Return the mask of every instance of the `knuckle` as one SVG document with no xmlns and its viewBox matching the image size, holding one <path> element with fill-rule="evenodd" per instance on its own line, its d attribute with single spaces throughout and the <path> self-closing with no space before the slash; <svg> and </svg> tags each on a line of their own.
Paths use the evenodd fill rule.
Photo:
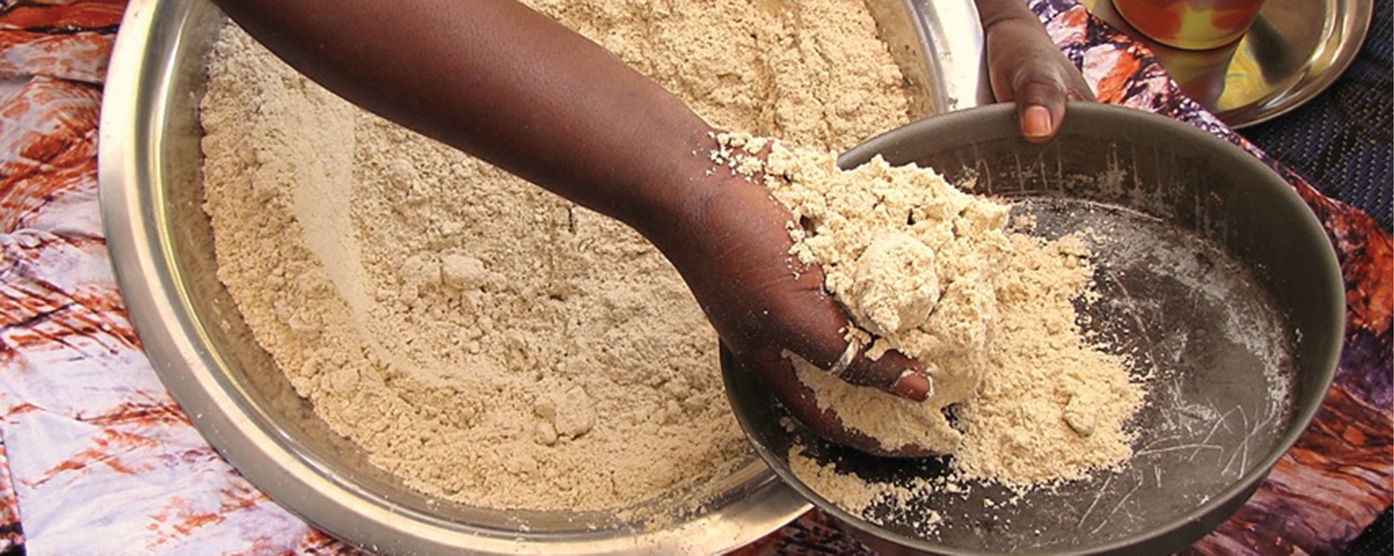
<svg viewBox="0 0 1394 556">
<path fill-rule="evenodd" d="M 1018 94 L 1028 93 L 1065 95 L 1067 88 L 1064 81 L 1056 71 L 1043 71 L 1039 68 L 1026 68 L 1017 74 L 1016 87 Z"/>
</svg>

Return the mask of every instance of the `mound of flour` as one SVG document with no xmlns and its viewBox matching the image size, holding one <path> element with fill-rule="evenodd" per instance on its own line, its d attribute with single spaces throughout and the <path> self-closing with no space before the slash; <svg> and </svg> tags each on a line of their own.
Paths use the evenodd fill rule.
<svg viewBox="0 0 1394 556">
<path fill-rule="evenodd" d="M 784 142 L 723 133 L 715 158 L 763 182 L 791 212 L 792 254 L 802 262 L 822 266 L 826 290 L 848 310 L 856 327 L 848 332 L 849 339 L 869 346 L 868 357 L 877 358 L 892 348 L 923 363 L 931 380 L 931 394 L 925 402 L 912 402 L 872 388 L 853 386 L 791 354 L 799 378 L 815 392 L 819 407 L 835 409 L 845 426 L 861 431 L 890 451 L 911 445 L 950 455 L 961 476 L 1021 487 L 1081 478 L 1094 470 L 1115 467 L 1130 458 L 1133 434 L 1124 427 L 1143 401 L 1143 388 L 1131 379 L 1123 359 L 1084 337 L 1074 303 L 1091 297 L 1093 269 L 1085 243 L 1075 235 L 1051 241 L 1008 230 L 1009 205 L 961 191 L 931 169 L 890 165 L 878 157 L 850 171 L 838 168 L 834 152 L 787 147 Z M 828 473 L 815 473 L 808 479 L 845 492 L 847 481 L 827 482 Z M 769 145 L 769 153 L 763 162 L 750 154 Z"/>
</svg>

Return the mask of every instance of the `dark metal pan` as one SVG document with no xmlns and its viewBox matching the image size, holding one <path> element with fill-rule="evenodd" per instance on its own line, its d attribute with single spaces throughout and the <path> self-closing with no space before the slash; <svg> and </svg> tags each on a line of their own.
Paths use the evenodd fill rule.
<svg viewBox="0 0 1394 556">
<path fill-rule="evenodd" d="M 976 484 L 965 493 L 935 492 L 901 504 L 872 506 L 881 526 L 837 508 L 799 480 L 790 470 L 787 452 L 797 443 L 814 459 L 867 480 L 893 481 L 946 475 L 948 459 L 898 460 L 873 457 L 811 437 L 800 426 L 789 432 L 780 422 L 786 412 L 764 388 L 723 352 L 723 371 L 731 404 L 758 453 L 791 487 L 846 525 L 849 531 L 884 553 L 982 554 L 1001 553 L 1169 554 L 1212 530 L 1243 504 L 1307 425 L 1324 397 L 1337 363 L 1344 320 L 1344 294 L 1338 263 L 1323 228 L 1288 184 L 1248 153 L 1192 126 L 1141 111 L 1100 105 L 1073 104 L 1058 139 L 1044 146 L 1021 141 L 1012 106 L 990 106 L 927 119 L 876 137 L 844 154 L 839 164 L 851 168 L 879 154 L 893 164 L 913 163 L 937 169 L 955 183 L 976 182 L 976 191 L 1020 201 L 1015 211 L 1036 216 L 1035 234 L 1053 237 L 1092 227 L 1099 238 L 1093 245 L 1099 301 L 1083 306 L 1082 326 L 1141 362 L 1134 372 L 1150 371 L 1146 404 L 1131 424 L 1139 433 L 1133 458 L 1122 470 L 1096 473 L 1092 479 L 1029 492 L 1012 504 L 998 505 L 1012 496 L 998 485 Z M 945 518 L 934 530 L 916 529 L 917 517 L 933 509 Z"/>
</svg>

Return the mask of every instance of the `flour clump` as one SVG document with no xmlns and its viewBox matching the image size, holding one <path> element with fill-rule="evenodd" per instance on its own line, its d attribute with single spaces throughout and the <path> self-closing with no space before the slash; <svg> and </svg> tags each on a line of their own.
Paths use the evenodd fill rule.
<svg viewBox="0 0 1394 556">
<path fill-rule="evenodd" d="M 934 251 L 907 233 L 891 233 L 880 237 L 872 242 L 857 260 L 848 300 L 854 315 L 862 316 L 858 323 L 876 334 L 891 335 L 919 327 L 929 316 L 939 299 L 940 289 L 934 264 Z"/>
</svg>

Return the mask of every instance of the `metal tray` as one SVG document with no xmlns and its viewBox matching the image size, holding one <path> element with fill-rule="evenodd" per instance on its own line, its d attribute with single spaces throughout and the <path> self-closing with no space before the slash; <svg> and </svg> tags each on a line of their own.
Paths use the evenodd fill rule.
<svg viewBox="0 0 1394 556">
<path fill-rule="evenodd" d="M 1302 105 L 1326 89 L 1352 62 L 1362 45 L 1372 16 L 1373 0 L 1267 0 L 1254 24 L 1243 39 L 1228 46 L 1206 51 L 1187 51 L 1166 46 L 1144 37 L 1124 21 L 1114 8 L 1111 0 L 1082 0 L 1082 4 L 1094 15 L 1149 47 L 1186 94 L 1233 128 L 1243 128 L 1276 118 Z"/>
<path fill-rule="evenodd" d="M 197 107 L 205 85 L 205 56 L 225 18 L 206 0 L 132 0 L 127 9 L 108 75 L 100 129 L 99 171 L 102 213 L 112 259 L 127 309 L 159 377 L 208 441 L 256 486 L 287 509 L 334 536 L 370 551 L 393 554 L 716 554 L 756 540 L 807 511 L 810 504 L 778 479 L 757 457 L 698 493 L 675 493 L 677 499 L 699 497 L 705 510 L 647 522 L 642 518 L 662 515 L 663 507 L 628 508 L 638 519 L 620 519 L 610 512 L 540 512 L 498 511 L 429 498 L 368 463 L 360 447 L 332 432 L 294 391 L 253 337 L 224 287 L 217 279 L 211 227 L 203 211 Z M 968 106 L 986 98 L 981 63 L 981 37 L 972 0 L 888 0 L 871 2 L 881 32 L 912 86 L 916 116 Z"/>
<path fill-rule="evenodd" d="M 904 460 L 874 457 L 812 437 L 801 427 L 783 425 L 784 410 L 758 381 L 723 353 L 727 395 L 758 453 L 782 476 L 857 537 L 884 555 L 1099 554 L 1126 556 L 1174 553 L 1209 532 L 1245 503 L 1318 412 L 1334 375 L 1345 329 L 1345 294 L 1338 261 L 1321 223 L 1287 182 L 1246 152 L 1188 124 L 1133 109 L 1097 104 L 1075 104 L 1056 141 L 1041 146 L 1020 139 L 1013 107 L 1000 105 L 946 115 L 899 128 L 855 147 L 838 160 L 851 168 L 879 154 L 894 165 L 910 162 L 937 169 L 956 183 L 973 176 L 980 191 L 1022 201 L 1013 212 L 1035 216 L 1034 234 L 1050 238 L 1090 229 L 1099 301 L 1080 305 L 1082 329 L 1116 353 L 1137 354 L 1148 376 L 1147 402 L 1130 423 L 1138 433 L 1132 460 L 1121 469 L 1017 495 L 996 484 L 972 482 L 966 492 L 943 489 L 871 505 L 878 524 L 837 507 L 794 475 L 787 458 L 792 445 L 819 463 L 869 481 L 897 483 L 948 476 L 947 458 Z M 932 509 L 945 517 L 931 531 L 922 527 L 923 516 Z"/>
</svg>

